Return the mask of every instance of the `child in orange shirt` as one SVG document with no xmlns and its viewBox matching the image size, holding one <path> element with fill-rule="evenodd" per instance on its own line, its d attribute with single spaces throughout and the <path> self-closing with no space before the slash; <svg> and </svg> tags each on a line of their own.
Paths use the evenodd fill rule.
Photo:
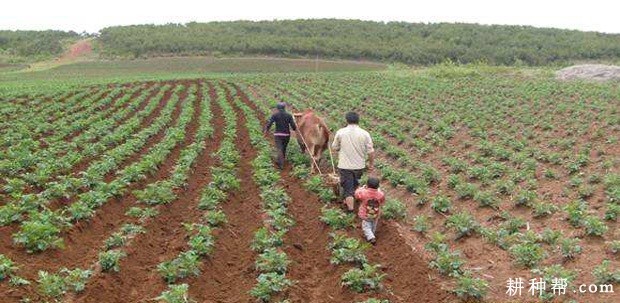
<svg viewBox="0 0 620 303">
<path fill-rule="evenodd" d="M 375 235 L 378 222 L 381 213 L 380 208 L 385 202 L 385 195 L 379 188 L 379 179 L 374 177 L 369 177 L 366 185 L 360 188 L 355 191 L 355 197 L 360 203 L 358 213 L 359 218 L 362 219 L 362 230 L 367 241 L 374 245 L 376 243 L 376 239 Z"/>
</svg>

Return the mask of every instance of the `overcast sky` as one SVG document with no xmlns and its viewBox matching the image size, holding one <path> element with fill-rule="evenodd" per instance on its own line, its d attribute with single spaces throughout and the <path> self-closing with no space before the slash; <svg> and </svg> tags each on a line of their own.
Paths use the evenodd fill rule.
<svg viewBox="0 0 620 303">
<path fill-rule="evenodd" d="M 260 20 L 314 18 L 334 18 L 385 21 L 429 22 L 464 22 L 469 23 L 526 25 L 616 33 L 620 33 L 620 0 L 559 1 L 555 0 L 497 0 L 493 1 L 469 0 L 453 0 L 395 1 L 391 0 L 357 1 L 322 0 L 293 1 L 259 0 L 252 1 L 230 0 L 204 0 L 200 1 L 180 0 L 155 1 L 113 0 L 94 1 L 56 0 L 36 1 L 28 0 L 3 0 L 0 9 L 0 29 L 31 29 L 35 30 L 54 29 L 94 32 L 108 26 L 152 23 L 156 24 L 237 20 Z"/>
</svg>

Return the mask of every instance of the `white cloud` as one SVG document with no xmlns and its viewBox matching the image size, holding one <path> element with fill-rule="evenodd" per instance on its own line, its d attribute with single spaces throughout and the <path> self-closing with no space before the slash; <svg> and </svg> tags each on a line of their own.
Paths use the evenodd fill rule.
<svg viewBox="0 0 620 303">
<path fill-rule="evenodd" d="M 61 0 L 53 1 L 34 1 L 30 0 L 14 1 L 9 0 L 2 4 L 0 12 L 0 29 L 56 29 L 95 32 L 106 26 L 151 23 L 183 23 L 191 21 L 261 20 L 308 18 L 336 18 L 384 21 L 431 22 L 465 22 L 470 23 L 526 25 L 574 29 L 615 33 L 620 33 L 620 19 L 617 12 L 620 11 L 620 5 L 617 1 L 603 0 L 580 1 L 510 0 L 505 1 L 455 0 L 396 1 L 392 0 L 374 1 L 339 1 L 335 0 L 293 1 L 268 0 L 264 1 L 221 0 L 211 1 L 172 0 L 164 1 L 138 1 L 124 0 L 90 1 Z"/>
</svg>

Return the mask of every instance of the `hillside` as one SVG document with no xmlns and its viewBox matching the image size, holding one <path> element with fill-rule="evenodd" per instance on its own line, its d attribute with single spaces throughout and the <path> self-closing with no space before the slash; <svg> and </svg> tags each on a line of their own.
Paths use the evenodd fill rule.
<svg viewBox="0 0 620 303">
<path fill-rule="evenodd" d="M 510 26 L 442 23 L 434 24 L 325 19 L 317 20 L 246 21 L 151 25 L 115 26 L 102 29 L 94 41 L 95 51 L 105 58 L 139 58 L 176 55 L 255 56 L 301 57 L 362 60 L 403 63 L 417 65 L 430 65 L 448 61 L 463 63 L 482 62 L 493 65 L 524 65 L 537 66 L 587 61 L 617 61 L 620 57 L 620 35 L 522 26 Z M 0 62 L 32 62 L 59 56 L 74 41 L 81 37 L 77 33 L 57 31 L 0 31 Z"/>
<path fill-rule="evenodd" d="M 463 63 L 478 62 L 482 61 L 490 64 L 509 65 L 521 64 L 542 65 L 584 60 L 615 60 L 620 58 L 620 35 L 612 35 L 590 32 L 537 28 L 525 26 L 486 26 L 474 24 L 430 24 L 395 22 L 384 23 L 367 21 L 322 19 L 324 20 L 294 20 L 253 22 L 249 21 L 127 26 L 111 27 L 101 30 L 99 39 L 104 56 L 147 56 L 156 54 L 254 54 L 288 56 L 317 56 L 335 58 L 358 59 L 399 62 L 420 65 L 434 64 L 450 60 Z"/>
<path fill-rule="evenodd" d="M 58 56 L 64 52 L 67 42 L 79 39 L 78 33 L 52 30 L 44 31 L 20 31 L 0 30 L 0 63 L 5 61 L 14 62 L 35 61 L 47 59 Z"/>
</svg>

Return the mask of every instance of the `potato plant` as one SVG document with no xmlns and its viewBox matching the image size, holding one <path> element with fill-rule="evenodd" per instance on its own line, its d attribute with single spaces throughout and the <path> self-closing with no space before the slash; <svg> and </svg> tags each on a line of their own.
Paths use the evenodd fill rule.
<svg viewBox="0 0 620 303">
<path fill-rule="evenodd" d="M 16 272 L 18 268 L 14 262 L 3 254 L 0 254 L 0 281 L 1 281 L 11 276 Z"/>
<path fill-rule="evenodd" d="M 255 263 L 255 266 L 258 271 L 266 273 L 270 272 L 274 272 L 282 274 L 286 273 L 288 266 L 291 262 L 286 254 L 286 253 L 275 248 L 268 248 L 259 255 Z"/>
<path fill-rule="evenodd" d="M 347 287 L 354 291 L 359 293 L 369 291 L 377 291 L 383 288 L 382 280 L 386 275 L 379 273 L 380 265 L 371 265 L 367 263 L 363 263 L 362 268 L 353 268 L 343 274 L 341 280 L 342 285 Z"/>
<path fill-rule="evenodd" d="M 479 224 L 475 220 L 471 214 L 464 212 L 460 212 L 449 216 L 446 221 L 446 225 L 447 227 L 455 230 L 456 236 L 455 241 L 465 236 L 469 236 L 477 230 Z"/>
<path fill-rule="evenodd" d="M 355 215 L 348 213 L 346 213 L 340 209 L 336 208 L 322 207 L 322 215 L 320 218 L 321 221 L 329 226 L 334 229 L 344 229 L 353 226 L 355 221 Z"/>
<path fill-rule="evenodd" d="M 116 249 L 117 250 L 112 250 L 106 251 L 99 253 L 99 263 L 103 271 L 112 271 L 116 272 L 120 271 L 120 260 L 125 257 L 126 257 L 126 253 L 120 250 Z"/>
<path fill-rule="evenodd" d="M 166 282 L 170 284 L 175 282 L 176 280 L 191 276 L 198 276 L 200 273 L 199 265 L 201 264 L 199 258 L 201 257 L 193 251 L 187 251 L 182 253 L 181 253 L 174 259 L 170 261 L 166 261 L 161 263 L 157 266 L 157 270 L 162 277 Z"/>
<path fill-rule="evenodd" d="M 406 208 L 404 204 L 398 200 L 394 199 L 387 199 L 386 203 L 382 206 L 381 211 L 381 217 L 387 219 L 404 219 L 406 216 Z"/>
<path fill-rule="evenodd" d="M 478 300 L 482 299 L 487 294 L 489 287 L 489 283 L 482 279 L 469 276 L 470 275 L 462 275 L 457 278 L 457 285 L 453 292 L 457 295 L 457 297 L 467 300 L 472 300 L 470 299 Z"/>
<path fill-rule="evenodd" d="M 367 259 L 365 253 L 370 247 L 371 244 L 360 241 L 359 239 L 347 237 L 346 235 L 335 233 L 330 234 L 332 241 L 329 245 L 329 249 L 333 252 L 330 261 L 333 264 L 340 264 L 348 262 L 362 264 L 366 263 Z"/>
<path fill-rule="evenodd" d="M 160 296 L 153 299 L 161 302 L 170 303 L 195 303 L 196 301 L 191 299 L 188 294 L 189 286 L 188 284 L 180 284 L 176 285 L 168 285 L 168 289 L 162 292 Z"/>
<path fill-rule="evenodd" d="M 510 247 L 509 251 L 513 258 L 516 264 L 522 266 L 530 268 L 537 266 L 544 258 L 546 254 L 544 250 L 540 244 L 529 242 L 521 242 L 523 243 L 516 244 Z"/>
<path fill-rule="evenodd" d="M 294 283 L 286 278 L 285 274 L 280 274 L 276 272 L 270 272 L 268 273 L 262 273 L 258 276 L 257 280 L 257 284 L 250 290 L 250 294 L 262 302 L 267 302 L 276 294 L 282 292 L 292 285 Z"/>
</svg>

